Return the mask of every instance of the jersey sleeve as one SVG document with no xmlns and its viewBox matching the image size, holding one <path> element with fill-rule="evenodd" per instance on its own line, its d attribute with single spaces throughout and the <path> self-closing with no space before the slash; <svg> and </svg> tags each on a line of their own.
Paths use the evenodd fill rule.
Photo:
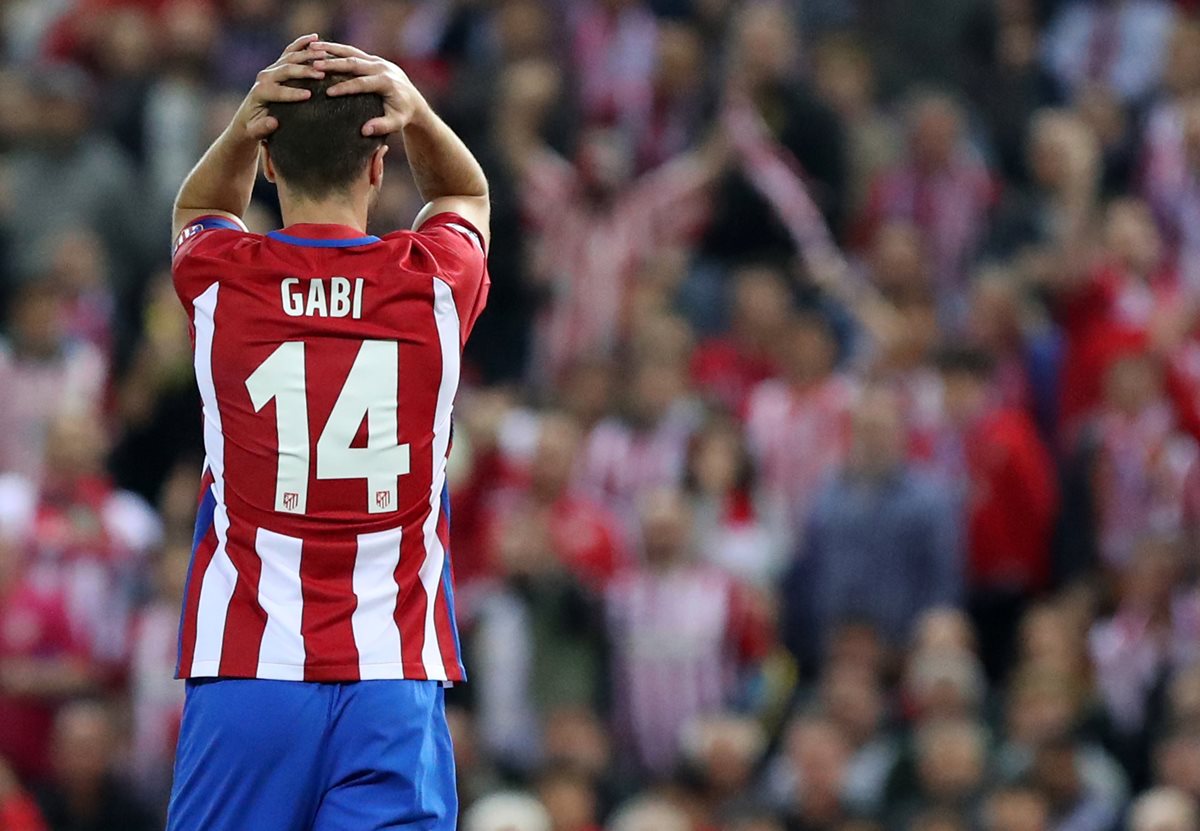
<svg viewBox="0 0 1200 831">
<path fill-rule="evenodd" d="M 224 215 L 209 215 L 196 218 L 179 233 L 172 246 L 172 275 L 176 292 L 186 306 L 205 289 L 205 269 L 198 267 L 198 263 L 208 255 L 214 253 L 215 248 L 228 242 L 231 236 L 248 234 L 246 226 L 238 220 Z"/>
<path fill-rule="evenodd" d="M 481 234 L 472 224 L 457 214 L 448 212 L 434 215 L 422 224 L 416 235 L 437 261 L 438 275 L 451 289 L 459 315 L 461 340 L 464 344 L 486 303 L 491 280 L 487 271 L 487 255 Z"/>
</svg>

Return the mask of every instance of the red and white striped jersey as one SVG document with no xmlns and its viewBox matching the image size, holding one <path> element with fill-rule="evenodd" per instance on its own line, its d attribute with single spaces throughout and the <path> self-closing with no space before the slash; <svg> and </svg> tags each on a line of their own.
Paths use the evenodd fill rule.
<svg viewBox="0 0 1200 831">
<path fill-rule="evenodd" d="M 175 285 L 192 323 L 196 377 L 202 400 L 206 457 L 193 555 L 181 622 L 178 677 L 234 677 L 333 682 L 366 679 L 463 680 L 449 564 L 446 464 L 451 441 L 451 416 L 464 343 L 487 298 L 486 258 L 479 233 L 457 214 L 432 217 L 418 232 L 402 231 L 380 238 L 338 225 L 296 225 L 261 237 L 222 217 L 203 217 L 182 231 L 172 265 Z"/>
</svg>

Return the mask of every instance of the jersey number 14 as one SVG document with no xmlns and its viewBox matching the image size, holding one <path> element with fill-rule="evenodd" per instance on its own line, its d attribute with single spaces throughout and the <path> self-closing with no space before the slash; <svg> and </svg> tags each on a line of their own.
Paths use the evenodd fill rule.
<svg viewBox="0 0 1200 831">
<path fill-rule="evenodd" d="M 398 392 L 394 386 L 379 380 L 397 378 L 399 344 L 393 341 L 364 340 L 316 445 L 316 475 L 318 479 L 367 479 L 367 512 L 386 513 L 397 509 L 398 476 L 410 473 L 410 445 L 397 443 Z M 278 454 L 275 501 L 275 511 L 296 514 L 305 514 L 311 464 L 305 365 L 305 343 L 297 341 L 283 342 L 244 382 L 257 413 L 271 400 L 275 401 Z M 365 416 L 367 423 L 366 447 L 352 447 Z"/>
</svg>

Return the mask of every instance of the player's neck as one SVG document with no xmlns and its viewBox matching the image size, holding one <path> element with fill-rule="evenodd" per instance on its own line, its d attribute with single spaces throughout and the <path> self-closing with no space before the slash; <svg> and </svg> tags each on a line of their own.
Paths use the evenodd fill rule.
<svg viewBox="0 0 1200 831">
<path fill-rule="evenodd" d="M 365 233 L 367 225 L 367 206 L 356 204 L 356 200 L 348 200 L 344 198 L 323 200 L 293 200 L 281 199 L 281 214 L 285 226 L 300 224 L 334 224 L 352 227 Z"/>
</svg>

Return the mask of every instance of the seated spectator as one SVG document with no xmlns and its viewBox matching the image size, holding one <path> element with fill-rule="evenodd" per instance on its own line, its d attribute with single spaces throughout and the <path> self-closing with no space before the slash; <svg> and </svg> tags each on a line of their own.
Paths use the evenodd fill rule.
<svg viewBox="0 0 1200 831">
<path fill-rule="evenodd" d="M 1095 741 L 1084 737 L 1074 738 L 1082 723 L 1082 704 L 1077 683 L 1048 671 L 1030 669 L 1012 679 L 1005 709 L 1005 743 L 997 750 L 996 772 L 1007 781 L 1018 781 L 1027 777 L 1046 795 L 1054 818 L 1053 827 L 1076 808 L 1078 799 L 1094 803 L 1099 813 L 1104 815 L 1123 803 L 1129 792 L 1128 778 L 1118 761 Z M 1060 764 L 1070 769 L 1057 771 L 1053 767 Z"/>
<path fill-rule="evenodd" d="M 1110 831 L 1117 822 L 1128 793 L 1124 788 L 1108 788 L 1087 778 L 1082 748 L 1076 740 L 1068 737 L 1059 737 L 1047 741 L 1037 748 L 1029 776 L 1032 783 L 1046 798 L 1049 807 L 1052 828 L 1076 831 Z"/>
<path fill-rule="evenodd" d="M 731 715 L 714 715 L 698 719 L 683 729 L 682 742 L 685 769 L 696 778 L 705 813 L 710 816 L 721 816 L 745 802 L 752 790 L 754 777 L 767 747 L 767 737 L 759 724 L 750 718 Z"/>
<path fill-rule="evenodd" d="M 107 370 L 106 357 L 91 344 L 71 342 L 67 337 L 67 313 L 60 290 L 53 283 L 32 283 L 23 287 L 14 299 L 6 316 L 8 344 L 0 343 L 0 387 L 6 391 L 6 404 L 0 411 L 0 473 L 15 474 L 36 483 L 41 476 L 45 442 L 52 422 L 62 413 L 97 412 L 104 390 Z"/>
<path fill-rule="evenodd" d="M 845 789 L 847 804 L 858 814 L 869 816 L 877 814 L 881 808 L 887 780 L 899 758 L 900 743 L 885 721 L 887 717 L 885 691 L 877 675 L 865 668 L 849 662 L 831 662 L 824 672 L 818 692 L 818 705 L 822 714 L 836 725 L 850 746 L 851 754 L 846 773 Z"/>
<path fill-rule="evenodd" d="M 1016 627 L 1030 598 L 1049 586 L 1051 541 L 1058 501 L 1057 484 L 1051 459 L 1027 413 L 1001 403 L 995 383 L 995 364 L 990 354 L 968 349 L 947 349 L 939 359 L 944 385 L 944 408 L 950 427 L 945 447 L 940 449 L 943 462 L 966 501 L 966 531 L 968 604 L 980 643 L 979 650 L 991 677 L 998 678 L 1012 660 Z"/>
<path fill-rule="evenodd" d="M 658 490 L 643 497 L 641 514 L 644 564 L 629 570 L 612 581 L 607 596 L 607 613 L 612 666 L 612 697 L 619 740 L 629 753 L 627 760 L 657 775 L 669 774 L 677 763 L 682 729 L 697 717 L 723 711 L 735 702 L 740 678 L 763 657 L 770 645 L 766 628 L 748 606 L 743 588 L 726 574 L 696 560 L 688 507 L 678 491 Z"/>
<path fill-rule="evenodd" d="M 951 812 L 956 816 L 973 816 L 984 788 L 989 746 L 987 734 L 981 724 L 966 720 L 934 721 L 919 726 L 914 737 L 914 756 L 912 763 L 915 779 L 899 790 L 901 783 L 893 782 L 890 787 L 893 791 L 889 815 L 895 824 L 916 824 L 915 819 L 932 810 Z"/>
<path fill-rule="evenodd" d="M 155 831 L 158 825 L 153 816 L 139 801 L 132 788 L 119 777 L 116 771 L 116 760 L 119 748 L 116 721 L 112 710 L 100 702 L 81 701 L 64 708 L 56 718 L 52 745 L 53 773 L 39 793 L 38 800 L 51 831 L 73 831 L 78 828 L 93 831 Z"/>
<path fill-rule="evenodd" d="M 811 831 L 837 827 L 849 818 L 845 790 L 847 767 L 850 757 L 850 748 L 834 724 L 820 717 L 800 717 L 787 728 L 782 755 L 769 772 L 768 794 L 776 810 L 785 817 L 789 828 Z"/>
<path fill-rule="evenodd" d="M 815 659 L 812 649 L 824 651 L 839 620 L 858 619 L 871 622 L 894 649 L 907 642 L 921 613 L 930 608 L 957 604 L 962 594 L 959 520 L 946 491 L 910 466 L 904 459 L 904 436 L 894 397 L 877 389 L 863 396 L 854 412 L 853 437 L 848 461 L 817 495 L 802 550 L 785 586 L 785 637 L 804 659 Z"/>
</svg>

